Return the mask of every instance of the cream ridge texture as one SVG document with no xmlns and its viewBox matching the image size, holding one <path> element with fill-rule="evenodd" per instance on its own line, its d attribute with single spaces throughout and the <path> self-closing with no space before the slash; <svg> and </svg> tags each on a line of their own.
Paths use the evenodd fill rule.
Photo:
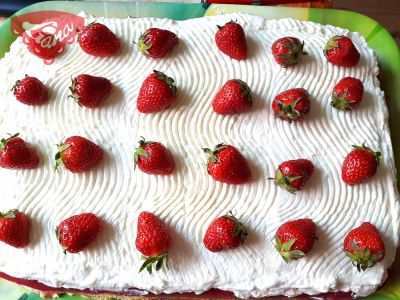
<svg viewBox="0 0 400 300">
<path fill-rule="evenodd" d="M 51 286 L 116 291 L 134 288 L 155 293 L 191 292 L 200 293 L 212 288 L 231 291 L 240 298 L 280 295 L 293 296 L 305 293 L 310 295 L 336 291 L 352 291 L 357 296 L 369 295 L 387 279 L 387 268 L 393 264 L 399 235 L 399 200 L 396 185 L 396 173 L 388 124 L 388 111 L 377 77 L 379 71 L 376 57 L 362 36 L 344 29 L 291 19 L 271 20 L 244 14 L 233 14 L 179 21 L 152 18 L 124 19 L 95 18 L 99 22 L 104 23 L 122 40 L 120 55 L 110 58 L 95 58 L 84 53 L 76 43 L 67 47 L 65 53 L 49 66 L 31 54 L 19 38 L 12 44 L 10 52 L 0 61 L 0 135 L 17 132 L 36 149 L 40 157 L 40 166 L 33 170 L 0 170 L 1 211 L 17 208 L 29 215 L 32 221 L 31 242 L 28 247 L 18 250 L 0 243 L 0 271 L 12 276 L 37 280 Z M 151 211 L 160 217 L 172 230 L 173 244 L 170 251 L 170 268 L 149 274 L 137 272 L 143 261 L 135 246 L 137 215 L 144 210 Z M 207 174 L 206 159 L 201 147 L 211 147 L 222 142 L 236 146 L 249 161 L 253 176 L 252 183 L 236 186 L 216 182 Z M 359 273 L 342 250 L 342 243 L 347 232 L 364 221 L 372 222 L 382 234 L 386 249 L 385 259 L 366 271 Z M 55 146 L 61 139 L 73 135 L 82 135 L 104 148 L 105 157 L 99 166 L 83 174 L 74 174 L 64 169 L 60 173 L 54 172 Z M 310 217 L 316 224 L 318 240 L 309 254 L 303 259 L 286 264 L 274 248 L 273 239 L 276 230 L 284 221 Z M 93 212 L 104 220 L 104 229 L 97 241 L 81 253 L 64 255 L 54 233 L 56 226 L 65 218 L 83 212 Z M 169 109 L 159 113 L 143 114 L 136 109 L 136 100 L 141 83 L 154 69 L 164 72 L 175 80 L 178 90 L 176 103 Z M 250 235 L 241 247 L 231 251 L 211 253 L 203 246 L 202 239 L 210 222 L 231 210 L 246 226 Z M 376 177 L 363 184 L 348 187 L 341 179 L 341 165 L 352 144 L 363 144 L 383 153 Z M 148 175 L 134 169 L 133 154 L 140 136 L 163 143 L 171 150 L 177 167 L 171 176 Z M 68 99 L 70 78 L 84 73 L 111 79 L 113 90 L 107 101 L 99 109 L 87 109 Z M 213 112 L 211 105 L 214 95 L 227 80 L 236 78 L 245 81 L 251 88 L 254 102 L 251 111 L 239 115 L 221 116 Z M 296 87 L 306 88 L 311 96 L 311 111 L 304 121 L 291 124 L 273 117 L 271 102 L 279 92 Z M 278 164 L 286 160 L 306 157 L 314 163 L 315 171 L 305 189 L 294 195 L 276 186 L 268 177 L 273 176 Z M 248 40 L 249 58 L 243 61 L 232 60 L 217 49 L 213 39 L 218 25 L 222 25 L 234 18 L 243 26 Z M 181 41 L 165 59 L 149 59 L 140 54 L 133 42 L 149 27 L 165 28 L 176 33 Z M 346 75 L 359 78 L 366 87 L 361 107 L 351 112 L 338 111 L 330 106 L 330 94 L 335 84 Z M 338 67 L 328 63 L 322 51 L 329 37 L 335 35 L 349 35 L 361 54 L 361 60 L 355 68 Z M 39 78 L 50 90 L 50 101 L 45 105 L 33 107 L 17 102 L 10 90 L 16 80 L 23 78 L 25 74 Z M 294 36 L 304 41 L 307 54 L 295 67 L 283 68 L 275 63 L 270 49 L 273 42 L 282 36 Z M 88 17 L 86 23 L 94 21 Z"/>
</svg>

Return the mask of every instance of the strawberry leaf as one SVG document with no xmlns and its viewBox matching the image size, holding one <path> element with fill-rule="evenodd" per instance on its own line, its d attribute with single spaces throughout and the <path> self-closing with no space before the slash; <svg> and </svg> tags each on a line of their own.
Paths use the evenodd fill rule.
<svg viewBox="0 0 400 300">
<path fill-rule="evenodd" d="M 154 263 L 156 271 L 159 271 L 162 267 L 164 261 L 166 261 L 166 265 L 168 269 L 168 253 L 166 252 L 156 256 L 152 256 L 148 257 L 142 256 L 142 259 L 145 259 L 144 263 L 141 266 L 139 270 L 139 273 L 146 269 L 151 276 L 152 273 Z"/>
<path fill-rule="evenodd" d="M 4 213 L 0 213 L 0 218 L 4 217 L 7 218 L 14 219 L 16 217 L 15 213 L 19 211 L 15 209 L 12 210 L 10 210 Z"/>
</svg>

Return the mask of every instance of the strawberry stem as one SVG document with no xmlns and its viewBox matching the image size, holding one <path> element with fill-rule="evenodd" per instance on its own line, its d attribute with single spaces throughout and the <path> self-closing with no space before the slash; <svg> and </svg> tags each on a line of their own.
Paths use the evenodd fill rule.
<svg viewBox="0 0 400 300">
<path fill-rule="evenodd" d="M 323 51 L 324 55 L 327 56 L 327 51 L 331 50 L 333 48 L 338 46 L 337 40 L 343 37 L 344 36 L 340 36 L 336 35 L 332 37 L 328 40 L 328 41 Z"/>
<path fill-rule="evenodd" d="M 149 141 L 145 141 L 145 138 L 142 136 L 138 143 L 140 145 L 135 149 L 134 158 L 134 168 L 135 170 L 140 156 L 148 157 L 149 156 L 148 151 L 147 153 L 144 149 L 144 145 L 145 146 L 154 142 Z"/>
<path fill-rule="evenodd" d="M 56 165 L 55 166 L 55 170 L 58 171 L 59 171 L 59 167 L 63 164 L 62 158 L 61 156 L 64 151 L 68 149 L 71 145 L 69 144 L 65 144 L 61 142 L 60 144 L 57 144 L 57 147 L 58 151 L 55 156 Z"/>
<path fill-rule="evenodd" d="M 296 241 L 296 239 L 292 239 L 284 243 L 282 243 L 280 239 L 277 237 L 275 237 L 275 247 L 285 262 L 288 263 L 292 260 L 300 259 L 301 258 L 305 256 L 305 253 L 299 250 L 291 250 L 293 245 Z"/>
<path fill-rule="evenodd" d="M 285 175 L 283 175 L 279 167 L 276 171 L 275 176 L 275 184 L 279 185 L 278 186 L 283 188 L 290 192 L 290 193 L 295 194 L 296 191 L 298 191 L 298 189 L 290 184 L 299 179 L 303 176 L 292 176 L 292 177 Z"/>
<path fill-rule="evenodd" d="M 364 271 L 369 268 L 373 266 L 382 258 L 383 252 L 381 251 L 374 254 L 371 254 L 370 248 L 365 246 L 364 250 L 360 250 L 362 249 L 353 241 L 351 245 L 353 251 L 351 252 L 344 250 L 347 256 L 351 258 L 352 262 L 352 264 L 356 267 L 359 272 Z"/>
<path fill-rule="evenodd" d="M 149 51 L 148 51 L 152 46 L 152 44 L 148 43 L 148 40 L 147 35 L 149 31 L 147 30 L 140 36 L 138 40 L 137 45 L 139 52 L 140 52 L 147 57 L 148 57 Z"/>
<path fill-rule="evenodd" d="M 162 72 L 155 70 L 152 71 L 156 74 L 156 78 L 161 80 L 168 84 L 168 85 L 172 91 L 174 95 L 176 94 L 177 90 L 176 86 L 174 84 L 174 79 L 168 76 Z"/>
<path fill-rule="evenodd" d="M 247 236 L 248 235 L 247 230 L 243 224 L 232 214 L 232 211 L 230 211 L 229 214 L 223 216 L 236 223 L 234 228 L 233 235 L 235 237 L 240 236 L 241 242 L 242 243 L 246 240 Z"/>
<path fill-rule="evenodd" d="M 219 151 L 226 148 L 227 146 L 224 145 L 224 143 L 220 143 L 215 146 L 213 150 L 212 150 L 208 148 L 202 148 L 202 149 L 207 155 L 207 161 L 208 163 L 213 162 L 219 162 L 219 160 L 217 156 L 216 156 Z"/>
<path fill-rule="evenodd" d="M 6 139 L 4 138 L 0 140 L 0 150 L 5 150 L 6 148 L 6 146 L 7 142 L 14 138 L 19 136 L 19 133 L 18 133 L 11 135 L 7 138 Z"/>
<path fill-rule="evenodd" d="M 378 165 L 379 165 L 380 162 L 381 152 L 377 151 L 376 152 L 374 151 L 370 148 L 365 145 L 365 143 L 364 143 L 360 146 L 356 145 L 352 145 L 352 147 L 356 150 L 365 150 L 371 152 L 374 156 Z"/>
<path fill-rule="evenodd" d="M 345 92 L 339 95 L 337 93 L 333 93 L 332 95 L 331 102 L 331 106 L 333 106 L 335 108 L 342 110 L 352 110 L 351 104 L 355 102 L 354 100 L 347 99 L 347 89 Z"/>
</svg>

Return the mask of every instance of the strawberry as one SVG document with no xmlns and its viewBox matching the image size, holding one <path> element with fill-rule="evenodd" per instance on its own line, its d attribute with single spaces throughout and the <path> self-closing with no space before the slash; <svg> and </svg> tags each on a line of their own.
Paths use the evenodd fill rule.
<svg viewBox="0 0 400 300">
<path fill-rule="evenodd" d="M 224 183 L 233 184 L 241 184 L 249 182 L 251 179 L 251 173 L 250 169 L 246 160 L 243 156 L 235 147 L 221 143 L 215 146 L 213 150 L 207 148 L 203 148 L 203 150 L 208 156 L 208 166 L 207 164 L 208 173 L 216 180 Z"/>
<path fill-rule="evenodd" d="M 292 193 L 301 190 L 312 174 L 314 169 L 312 162 L 306 159 L 298 159 L 296 160 L 289 160 L 281 163 L 275 173 L 275 183 L 279 186 L 283 188 Z"/>
<path fill-rule="evenodd" d="M 102 160 L 103 156 L 103 151 L 100 147 L 89 140 L 83 137 L 77 136 L 73 136 L 68 138 L 63 142 L 57 145 L 58 151 L 55 157 L 56 163 L 56 169 L 58 170 L 59 166 L 62 164 L 70 171 L 74 173 L 79 173 L 88 170 L 98 164 Z"/>
<path fill-rule="evenodd" d="M 36 105 L 40 105 L 48 101 L 48 91 L 46 87 L 40 80 L 35 77 L 31 77 L 25 74 L 25 78 L 16 81 L 15 85 L 13 86 L 12 90 L 17 100 L 25 104 L 34 106 Z"/>
<path fill-rule="evenodd" d="M 342 167 L 342 178 L 345 183 L 351 185 L 359 184 L 366 181 L 375 175 L 379 164 L 379 158 L 382 153 L 373 151 L 364 145 L 360 146 L 353 146 L 354 150 L 349 153 L 344 160 Z"/>
<path fill-rule="evenodd" d="M 11 210 L 5 213 L 0 213 L 0 241 L 5 243 L 16 248 L 22 248 L 28 245 L 30 239 L 29 235 L 30 231 L 30 222 L 28 217 L 23 213 L 16 210 Z"/>
<path fill-rule="evenodd" d="M 358 79 L 351 77 L 345 77 L 338 82 L 335 86 L 332 93 L 332 98 L 331 105 L 336 108 L 342 110 L 351 110 L 359 106 L 361 102 L 363 96 L 364 88 L 362 82 Z"/>
<path fill-rule="evenodd" d="M 324 54 L 329 62 L 335 65 L 347 67 L 351 67 L 356 66 L 360 58 L 360 54 L 350 38 L 343 36 L 332 36 L 328 41 L 324 49 Z"/>
<path fill-rule="evenodd" d="M 280 119 L 290 121 L 288 122 L 297 121 L 303 119 L 305 115 L 309 113 L 311 108 L 311 103 L 308 92 L 302 88 L 295 88 L 282 92 L 275 97 L 272 103 L 272 108 L 274 112 L 275 116 L 279 117 Z"/>
<path fill-rule="evenodd" d="M 69 88 L 72 94 L 68 96 L 74 99 L 79 105 L 90 108 L 94 108 L 99 107 L 102 102 L 106 96 L 110 93 L 112 86 L 111 82 L 106 78 L 102 77 L 98 77 L 85 74 L 82 74 L 72 79 L 72 83 Z"/>
<path fill-rule="evenodd" d="M 221 89 L 216 95 L 212 103 L 213 110 L 217 113 L 224 115 L 231 114 L 240 113 L 248 110 L 252 105 L 252 98 L 250 89 L 246 83 L 238 79 L 234 79 L 226 82 Z"/>
<path fill-rule="evenodd" d="M 91 55 L 101 57 L 106 57 L 115 55 L 118 51 L 120 47 L 120 41 L 112 31 L 106 26 L 102 24 L 94 22 L 84 27 L 78 34 L 78 42 L 83 51 Z"/>
<path fill-rule="evenodd" d="M 65 255 L 67 252 L 72 253 L 76 253 L 80 252 L 96 240 L 102 228 L 101 221 L 95 214 L 91 213 L 82 213 L 84 214 L 75 215 L 68 218 L 62 221 L 56 229 L 56 237 L 63 249 Z"/>
<path fill-rule="evenodd" d="M 229 214 L 220 217 L 214 220 L 209 226 L 204 237 L 203 242 L 205 246 L 209 251 L 214 252 L 219 252 L 223 250 L 232 249 L 236 248 L 244 242 L 247 237 L 247 231 L 243 224 L 237 219 L 233 215 L 231 211 Z"/>
<path fill-rule="evenodd" d="M 136 242 L 135 242 L 137 250 L 142 253 L 145 260 L 139 271 L 140 272 L 145 269 L 152 275 L 152 270 L 153 264 L 156 264 L 156 271 L 161 270 L 164 260 L 168 269 L 168 250 L 172 242 L 171 236 L 166 226 L 162 223 L 160 219 L 150 212 L 144 211 L 139 214 L 138 221 Z"/>
<path fill-rule="evenodd" d="M 27 49 L 33 54 L 38 57 L 46 61 L 54 61 L 55 57 L 63 53 L 64 47 L 62 43 L 58 40 L 56 36 L 49 33 L 43 32 L 34 32 L 29 38 L 27 45 Z"/>
<path fill-rule="evenodd" d="M 375 264 L 383 259 L 385 255 L 385 248 L 384 243 L 378 230 L 375 226 L 368 222 L 363 222 L 360 226 L 350 231 L 345 237 L 343 245 L 343 249 L 347 255 L 351 258 L 353 264 L 359 272 L 364 271 L 368 268 L 373 267 Z"/>
<path fill-rule="evenodd" d="M 296 260 L 301 258 L 308 254 L 311 250 L 313 246 L 314 240 L 317 240 L 316 233 L 316 227 L 314 223 L 311 219 L 299 219 L 290 221 L 283 224 L 277 229 L 275 237 L 275 247 L 286 263 L 288 263 L 292 260 Z"/>
<path fill-rule="evenodd" d="M 0 140 L 0 167 L 8 169 L 33 169 L 37 167 L 39 163 L 39 159 L 34 149 L 29 146 L 24 140 L 18 137 L 19 133 L 17 133 L 5 139 L 4 138 Z"/>
<path fill-rule="evenodd" d="M 215 36 L 215 41 L 217 46 L 221 52 L 234 59 L 239 60 L 243 60 L 247 58 L 247 47 L 245 33 L 241 25 L 233 21 L 231 21 L 222 26 L 217 26 L 218 30 Z"/>
<path fill-rule="evenodd" d="M 159 175 L 167 175 L 172 173 L 174 169 L 174 162 L 172 156 L 165 146 L 160 143 L 147 141 L 142 137 L 142 140 L 139 141 L 139 146 L 135 150 L 135 154 L 134 156 L 135 168 L 137 164 L 143 172 L 150 174 Z"/>
<path fill-rule="evenodd" d="M 137 107 L 140 112 L 145 113 L 155 112 L 166 109 L 172 105 L 175 101 L 176 87 L 174 84 L 174 80 L 163 73 L 155 70 L 144 81 L 140 89 L 137 101 Z"/>
<path fill-rule="evenodd" d="M 176 34 L 170 31 L 157 28 L 151 28 L 144 32 L 139 38 L 137 45 L 138 49 L 141 53 L 147 57 L 154 58 L 161 58 L 165 56 L 175 45 L 177 45 L 179 40 Z"/>
<path fill-rule="evenodd" d="M 287 67 L 291 65 L 297 64 L 297 63 L 301 54 L 307 54 L 303 50 L 304 42 L 300 42 L 300 40 L 294 37 L 284 37 L 275 41 L 272 46 L 272 53 L 276 62 L 283 67 Z"/>
</svg>

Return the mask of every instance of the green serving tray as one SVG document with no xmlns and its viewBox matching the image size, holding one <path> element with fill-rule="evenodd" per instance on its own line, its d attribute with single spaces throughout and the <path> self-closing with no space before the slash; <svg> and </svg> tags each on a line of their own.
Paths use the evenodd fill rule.
<svg viewBox="0 0 400 300">
<path fill-rule="evenodd" d="M 18 15 L 29 12 L 45 10 L 55 10 L 76 13 L 83 11 L 98 16 L 125 18 L 129 15 L 137 17 L 163 17 L 178 20 L 182 20 L 199 17 L 206 15 L 214 15 L 223 13 L 244 12 L 272 19 L 289 17 L 301 20 L 307 20 L 323 24 L 328 24 L 359 32 L 366 38 L 369 46 L 375 50 L 378 56 L 380 71 L 381 86 L 385 93 L 387 104 L 389 109 L 391 134 L 395 156 L 396 167 L 400 171 L 400 60 L 400 49 L 388 31 L 381 25 L 372 19 L 360 14 L 348 11 L 337 10 L 251 6 L 233 5 L 212 5 L 208 7 L 199 3 L 162 3 L 140 2 L 83 2 L 54 1 L 50 2 L 44 2 L 32 5 L 16 13 Z M 374 294 L 363 299 L 374 300 L 387 300 L 400 299 L 400 271 L 396 264 L 394 273 L 386 284 Z M 37 300 L 44 299 L 24 288 L 0 279 L 0 299 L 15 300 Z M 0 59 L 8 51 L 11 44 L 16 38 L 10 31 L 10 21 L 8 20 L 0 28 Z M 78 296 L 65 295 L 61 298 L 68 300 L 79 300 L 88 299 Z M 400 254 L 395 261 L 400 262 Z M 163 299 L 171 299 L 171 297 L 163 297 Z"/>
</svg>

